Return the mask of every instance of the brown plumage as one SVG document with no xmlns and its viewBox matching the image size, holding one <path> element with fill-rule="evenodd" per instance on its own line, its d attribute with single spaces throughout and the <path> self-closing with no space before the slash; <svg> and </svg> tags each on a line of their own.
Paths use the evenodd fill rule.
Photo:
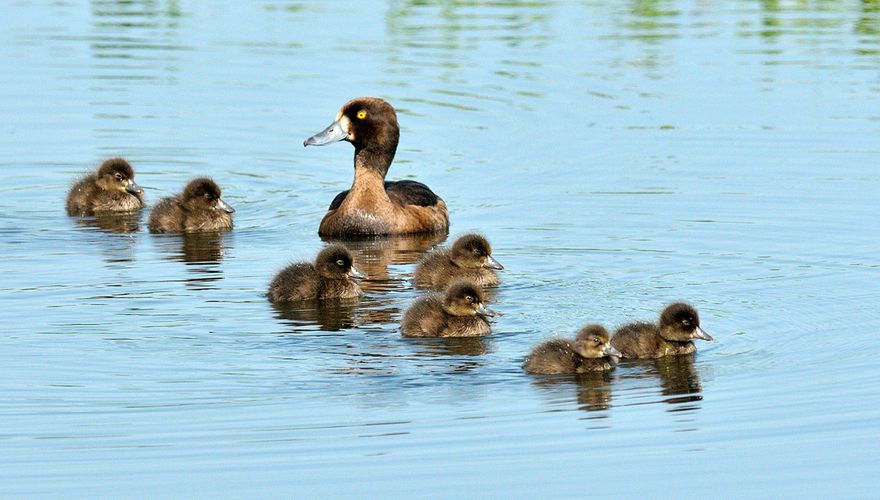
<svg viewBox="0 0 880 500">
<path fill-rule="evenodd" d="M 416 268 L 414 276 L 414 283 L 418 287 L 441 290 L 454 280 L 466 278 L 484 287 L 497 285 L 499 281 L 495 270 L 502 270 L 503 266 L 493 258 L 490 244 L 483 236 L 476 234 L 466 234 L 457 239 L 451 248 L 440 248 L 429 252 Z"/>
<path fill-rule="evenodd" d="M 235 210 L 221 199 L 221 188 L 210 178 L 203 177 L 194 179 L 188 183 L 183 192 L 175 196 L 163 198 L 156 204 L 151 213 L 149 221 L 149 228 L 152 233 L 204 232 L 230 230 L 233 225 L 231 213 Z"/>
<path fill-rule="evenodd" d="M 691 340 L 698 339 L 713 341 L 712 337 L 702 330 L 697 312 L 691 305 L 683 303 L 675 303 L 666 307 L 660 316 L 659 323 L 637 322 L 626 324 L 618 328 L 610 343 L 620 352 L 623 359 L 651 359 L 671 355 L 679 355 L 695 353 L 696 348 Z"/>
<path fill-rule="evenodd" d="M 470 281 L 461 280 L 451 284 L 444 293 L 433 292 L 417 299 L 404 314 L 401 326 L 403 336 L 410 337 L 470 337 L 483 336 L 490 333 L 490 326 L 486 318 L 497 315 L 483 306 L 483 292 L 480 286 Z"/>
<path fill-rule="evenodd" d="M 127 161 L 121 158 L 112 158 L 105 161 L 94 174 L 90 174 L 76 181 L 69 191 L 66 203 L 67 215 L 76 216 L 93 215 L 97 213 L 123 212 L 134 211 L 144 207 L 144 191 L 134 182 L 134 170 Z"/>
<path fill-rule="evenodd" d="M 267 296 L 271 302 L 294 302 L 359 297 L 362 293 L 361 288 L 351 279 L 364 277 L 354 268 L 352 256 L 346 247 L 337 244 L 325 247 L 317 256 L 314 264 L 305 262 L 294 263 L 281 270 L 273 279 L 268 288 Z"/>
<path fill-rule="evenodd" d="M 596 324 L 591 324 L 582 328 L 574 339 L 553 339 L 545 341 L 534 348 L 526 360 L 523 366 L 527 372 L 535 374 L 577 374 L 607 371 L 613 369 L 612 357 L 620 354 L 610 343 L 610 335 L 603 326 Z"/>
<path fill-rule="evenodd" d="M 336 195 L 319 227 L 319 235 L 342 237 L 418 233 L 441 231 L 448 229 L 448 214 L 445 202 L 422 183 L 409 180 L 390 182 L 384 180 L 395 155 L 399 139 L 399 126 L 394 108 L 384 100 L 372 97 L 361 97 L 350 101 L 341 108 L 335 121 L 323 131 L 305 140 L 304 145 L 323 145 L 343 140 L 354 144 L 354 179 L 351 189 Z"/>
</svg>

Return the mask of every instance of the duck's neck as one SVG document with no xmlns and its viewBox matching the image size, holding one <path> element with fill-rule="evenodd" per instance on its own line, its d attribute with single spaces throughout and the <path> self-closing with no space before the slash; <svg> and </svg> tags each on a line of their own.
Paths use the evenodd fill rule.
<svg viewBox="0 0 880 500">
<path fill-rule="evenodd" d="M 357 147 L 355 152 L 354 159 L 355 174 L 352 189 L 355 192 L 371 191 L 385 193 L 384 182 L 385 177 L 394 157 L 396 149 L 396 141 L 392 147 Z"/>
</svg>

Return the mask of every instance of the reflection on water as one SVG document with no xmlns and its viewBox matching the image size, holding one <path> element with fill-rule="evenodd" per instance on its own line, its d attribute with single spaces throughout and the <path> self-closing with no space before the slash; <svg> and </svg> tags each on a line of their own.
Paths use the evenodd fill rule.
<svg viewBox="0 0 880 500">
<path fill-rule="evenodd" d="M 106 232 L 126 234 L 133 233 L 140 231 L 141 211 L 135 212 L 99 214 L 91 216 L 76 217 L 76 222 L 81 225 L 94 228 Z"/>
<path fill-rule="evenodd" d="M 404 340 L 417 348 L 416 352 L 418 356 L 424 356 L 429 357 L 458 355 L 465 356 L 477 356 L 487 354 L 490 350 L 492 340 L 491 336 L 487 337 L 434 338 L 416 339 L 406 339 Z"/>
<path fill-rule="evenodd" d="M 655 379 L 659 382 L 661 390 L 660 394 L 668 397 L 658 400 L 672 405 L 671 412 L 699 410 L 700 406 L 699 402 L 703 400 L 700 377 L 695 367 L 695 354 L 661 357 L 654 360 L 621 361 L 618 367 L 618 371 L 622 379 L 642 380 L 647 379 Z"/>
<path fill-rule="evenodd" d="M 425 252 L 446 240 L 449 232 L 438 232 L 429 234 L 401 235 L 356 239 L 344 239 L 324 238 L 325 243 L 340 243 L 346 246 L 352 252 L 357 268 L 367 276 L 361 284 L 362 289 L 369 293 L 383 293 L 396 288 L 401 288 L 402 284 L 398 273 L 389 271 L 389 266 L 395 266 L 412 264 L 421 259 Z"/>
<path fill-rule="evenodd" d="M 355 309 L 359 301 L 356 297 L 351 299 L 345 299 L 314 301 L 297 304 L 281 303 L 272 303 L 275 313 L 275 317 L 289 328 L 283 332 L 294 333 L 312 330 L 316 324 L 321 331 L 339 331 L 353 328 L 359 325 L 355 315 Z"/>
<path fill-rule="evenodd" d="M 223 279 L 223 270 L 220 264 L 225 254 L 232 246 L 234 236 L 234 232 L 199 232 L 201 233 L 161 234 L 154 234 L 150 235 L 160 255 L 169 260 L 182 262 L 186 264 L 186 270 L 191 276 L 185 279 L 186 284 L 196 290 L 204 290 L 217 288 L 213 283 Z"/>
<path fill-rule="evenodd" d="M 547 393 L 548 396 L 569 398 L 573 391 L 578 405 L 578 409 L 590 412 L 604 412 L 612 408 L 612 394 L 611 385 L 613 378 L 612 372 L 598 372 L 573 375 L 548 375 L 534 376 L 533 384 Z M 601 414 L 602 419 L 608 414 Z"/>
</svg>

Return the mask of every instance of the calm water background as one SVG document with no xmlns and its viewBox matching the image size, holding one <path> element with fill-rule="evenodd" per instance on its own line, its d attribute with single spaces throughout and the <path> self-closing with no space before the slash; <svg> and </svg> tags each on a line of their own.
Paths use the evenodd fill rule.
<svg viewBox="0 0 880 500">
<path fill-rule="evenodd" d="M 338 2 L 138 1 L 48 2 L 5 0 L 0 18 L 0 270 L 0 477 L 2 496 L 427 496 L 431 497 L 625 495 L 876 496 L 880 414 L 878 214 L 880 180 L 880 1 L 438 1 Z M 359 244 L 358 262 L 371 276 L 360 304 L 321 309 L 275 309 L 261 297 L 273 273 L 290 260 L 310 259 L 321 246 L 316 227 L 333 195 L 351 185 L 351 146 L 302 149 L 302 140 L 330 123 L 343 101 L 362 94 L 385 97 L 398 108 L 403 138 L 389 178 L 418 178 L 444 197 L 451 209 L 451 234 L 484 231 L 507 270 L 491 306 L 504 312 L 489 338 L 468 342 L 403 340 L 397 329 L 401 312 L 416 295 L 409 283 L 415 260 L 436 241 L 425 239 Z M 583 323 L 652 319 L 666 302 L 681 299 L 695 303 L 716 343 L 701 343 L 695 360 L 623 364 L 609 377 L 582 380 L 530 377 L 519 366 L 531 346 L 552 335 L 572 335 Z M 237 209 L 235 231 L 218 238 L 156 237 L 145 232 L 145 215 L 123 227 L 66 217 L 62 204 L 71 180 L 114 154 L 132 160 L 151 203 L 178 190 L 192 176 L 211 174 Z"/>
</svg>

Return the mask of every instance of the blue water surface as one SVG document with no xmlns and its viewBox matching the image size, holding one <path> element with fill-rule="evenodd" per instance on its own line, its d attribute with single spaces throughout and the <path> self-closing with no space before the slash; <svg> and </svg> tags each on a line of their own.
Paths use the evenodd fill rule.
<svg viewBox="0 0 880 500">
<path fill-rule="evenodd" d="M 532 498 L 585 497 L 871 497 L 878 491 L 880 254 L 880 3 L 873 1 L 496 0 L 282 1 L 130 0 L 52 1 L 9 0 L 0 16 L 0 316 L 0 497 L 165 497 Z M 275 308 L 262 296 L 272 275 L 288 262 L 312 258 L 322 245 L 316 229 L 331 199 L 352 182 L 350 145 L 303 149 L 302 140 L 328 125 L 346 100 L 365 94 L 385 98 L 396 107 L 403 132 L 390 178 L 424 181 L 448 202 L 451 235 L 354 243 L 358 266 L 368 273 L 365 298 L 353 306 Z M 490 306 L 503 312 L 487 339 L 417 340 L 400 338 L 401 313 L 417 295 L 410 282 L 415 263 L 430 247 L 475 229 L 487 235 L 506 270 Z M 66 217 L 63 200 L 73 179 L 117 154 L 130 159 L 151 204 L 200 175 L 212 175 L 237 210 L 232 233 L 192 238 L 147 233 L 146 215 L 118 224 Z M 612 327 L 634 319 L 654 319 L 666 302 L 693 302 L 715 343 L 701 343 L 694 359 L 623 363 L 608 377 L 533 377 L 519 367 L 531 347 L 550 336 L 571 336 L 587 321 Z"/>
</svg>

